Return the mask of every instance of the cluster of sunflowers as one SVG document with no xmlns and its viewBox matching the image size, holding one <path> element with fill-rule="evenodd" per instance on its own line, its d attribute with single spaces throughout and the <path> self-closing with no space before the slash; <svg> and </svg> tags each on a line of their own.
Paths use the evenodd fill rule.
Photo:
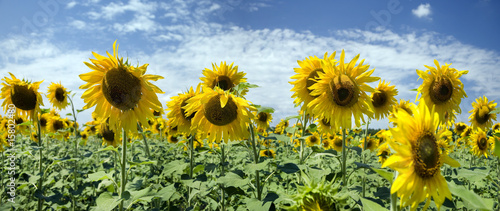
<svg viewBox="0 0 500 211">
<path fill-rule="evenodd" d="M 480 96 L 472 105 L 470 126 L 462 122 L 455 122 L 457 114 L 461 113 L 460 102 L 466 96 L 460 77 L 469 71 L 459 71 L 448 64 L 442 65 L 435 61 L 435 67 L 427 66 L 425 71 L 417 70 L 417 75 L 424 81 L 418 88 L 415 103 L 396 98 L 398 92 L 394 85 L 371 75 L 375 72 L 357 56 L 347 63 L 344 50 L 337 61 L 335 52 L 331 54 L 325 53 L 322 59 L 313 55 L 299 62 L 291 82 L 295 106 L 300 108 L 296 123 L 290 127 L 289 119 L 282 119 L 274 128 L 270 127 L 273 109 L 253 104 L 245 98 L 251 84 L 247 83 L 244 72 L 238 71 L 238 66 L 221 62 L 203 70 L 200 84 L 170 98 L 164 109 L 157 95 L 164 92 L 151 82 L 164 78 L 157 75 L 146 74 L 148 64 L 134 66 L 118 56 L 118 46 L 115 41 L 112 54 L 105 56 L 92 52 L 95 58 L 85 63 L 92 71 L 78 76 L 87 83 L 79 87 L 85 90 L 82 97 L 86 105 L 82 109 L 95 108 L 92 114 L 93 120 L 87 123 L 80 133 L 76 121 L 60 117 L 56 110 L 64 109 L 71 103 L 70 93 L 59 83 L 52 83 L 48 88 L 47 96 L 54 108 L 49 112 L 39 107 L 43 105 L 41 94 L 38 90 L 41 82 L 31 82 L 17 79 L 12 73 L 11 78 L 5 77 L 0 98 L 5 111 L 10 104 L 16 105 L 16 124 L 21 125 L 17 132 L 30 136 L 36 143 L 41 138 L 36 134 L 47 134 L 57 139 L 66 139 L 73 133 L 86 141 L 89 136 L 102 137 L 102 145 L 121 146 L 125 137 L 129 140 L 155 136 L 173 143 L 183 142 L 191 148 L 201 147 L 205 144 L 215 149 L 223 142 L 244 140 L 254 138 L 258 140 L 259 157 L 276 158 L 275 146 L 280 143 L 271 136 L 289 135 L 293 150 L 302 154 L 303 147 L 320 147 L 325 150 L 332 149 L 341 153 L 345 160 L 345 150 L 355 146 L 376 152 L 382 167 L 389 167 L 399 173 L 391 188 L 391 193 L 400 197 L 402 207 L 410 206 L 415 210 L 425 200 L 424 208 L 428 207 L 432 198 L 438 208 L 451 196 L 447 183 L 441 173 L 441 168 L 445 163 L 455 168 L 460 164 L 449 156 L 454 150 L 470 150 L 476 156 L 490 156 L 494 145 L 494 138 L 488 130 L 500 133 L 500 124 L 492 125 L 496 118 L 496 103 Z M 370 120 L 379 120 L 387 117 L 392 126 L 387 130 L 381 130 L 372 135 L 362 134 L 361 122 L 368 124 Z M 6 144 L 6 119 L 0 119 L 0 147 Z M 320 192 L 315 193 L 302 203 L 311 203 Z M 369 83 L 379 81 L 377 88 L 372 88 Z M 20 124 L 29 121 L 37 124 Z M 318 189 L 324 189 L 323 185 L 318 185 Z M 260 151 L 260 145 L 266 148 Z"/>
</svg>

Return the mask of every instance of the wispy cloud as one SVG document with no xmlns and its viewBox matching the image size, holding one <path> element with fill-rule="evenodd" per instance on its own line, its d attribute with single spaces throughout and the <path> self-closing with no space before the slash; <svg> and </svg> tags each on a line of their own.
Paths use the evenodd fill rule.
<svg viewBox="0 0 500 211">
<path fill-rule="evenodd" d="M 413 15 L 414 15 L 419 18 L 422 18 L 431 19 L 430 16 L 432 14 L 431 7 L 429 3 L 425 3 L 427 4 L 420 4 L 417 8 L 412 10 Z"/>
</svg>

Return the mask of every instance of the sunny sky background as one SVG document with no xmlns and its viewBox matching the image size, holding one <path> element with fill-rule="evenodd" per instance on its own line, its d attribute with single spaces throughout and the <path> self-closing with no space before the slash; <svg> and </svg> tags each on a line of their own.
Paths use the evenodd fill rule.
<svg viewBox="0 0 500 211">
<path fill-rule="evenodd" d="M 416 92 L 410 90 L 418 87 L 421 83 L 415 69 L 425 70 L 424 64 L 432 66 L 435 58 L 441 63 L 452 63 L 451 67 L 470 72 L 462 78 L 468 98 L 462 100 L 462 113 L 458 117 L 458 121 L 468 122 L 468 111 L 472 109 L 471 103 L 477 98 L 484 95 L 496 102 L 500 102 L 500 43 L 498 39 L 500 32 L 500 1 L 474 0 L 438 1 L 397 0 L 367 1 L 356 0 L 350 1 L 297 1 L 189 0 L 168 1 L 134 0 L 113 1 L 95 0 L 76 1 L 66 0 L 0 0 L 0 77 L 6 77 L 10 71 L 18 77 L 36 81 L 44 80 L 39 91 L 46 92 L 50 82 L 61 82 L 66 87 L 76 93 L 75 104 L 78 109 L 84 106 L 79 86 L 85 84 L 77 75 L 91 71 L 82 63 L 92 58 L 91 51 L 101 54 L 112 50 L 112 44 L 117 39 L 120 45 L 119 54 L 134 63 L 150 63 L 147 73 L 160 75 L 166 78 L 155 83 L 166 93 L 158 96 L 164 107 L 171 97 L 199 83 L 202 76 L 202 70 L 222 61 L 232 62 L 245 72 L 248 82 L 260 85 L 248 93 L 247 99 L 253 103 L 275 108 L 273 125 L 277 124 L 281 118 L 297 114 L 298 108 L 294 108 L 290 82 L 298 61 L 314 55 L 321 57 L 327 52 L 346 50 L 346 59 L 351 59 L 357 54 L 375 69 L 374 76 L 378 76 L 396 86 L 399 92 L 398 99 L 415 101 Z M 81 124 L 91 120 L 91 109 L 77 115 Z M 387 120 L 371 122 L 372 128 L 388 128 Z M 49 101 L 44 98 L 45 109 L 51 107 Z M 63 117 L 70 109 L 60 112 Z"/>
</svg>

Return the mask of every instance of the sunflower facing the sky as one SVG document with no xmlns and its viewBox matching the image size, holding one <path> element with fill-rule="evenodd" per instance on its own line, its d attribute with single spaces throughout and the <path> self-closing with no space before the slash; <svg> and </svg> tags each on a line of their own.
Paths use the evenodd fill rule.
<svg viewBox="0 0 500 211">
<path fill-rule="evenodd" d="M 212 69 L 204 68 L 203 73 L 204 77 L 199 78 L 203 81 L 203 86 L 213 89 L 216 87 L 218 87 L 225 91 L 230 90 L 237 85 L 242 82 L 246 82 L 246 78 L 243 77 L 247 74 L 243 72 L 238 72 L 238 66 L 233 66 L 234 63 L 227 65 L 225 61 L 221 63 L 219 67 L 217 64 L 212 64 Z"/>
<path fill-rule="evenodd" d="M 471 124 L 471 125 L 474 129 L 476 128 L 480 128 L 484 130 L 487 128 L 489 128 L 493 125 L 493 121 L 496 121 L 496 116 L 498 116 L 494 113 L 489 113 L 494 110 L 495 110 L 497 103 L 494 103 L 494 99 L 493 101 L 488 101 L 487 97 L 483 96 L 476 99 L 476 102 L 473 102 L 472 105 L 473 109 L 468 113 L 472 113 L 469 117 Z"/>
<path fill-rule="evenodd" d="M 420 70 L 416 70 L 417 74 L 423 79 L 423 82 L 418 89 L 417 99 L 427 105 L 430 108 L 435 105 L 435 112 L 438 114 L 440 123 L 444 123 L 448 120 L 445 119 L 445 113 L 448 112 L 449 118 L 454 119 L 455 114 L 451 111 L 456 111 L 457 113 L 461 113 L 460 105 L 461 99 L 467 96 L 464 90 L 464 86 L 459 78 L 463 75 L 467 74 L 468 70 L 458 71 L 457 69 L 448 67 L 452 64 L 440 65 L 437 60 L 433 60 L 437 68 L 425 65 L 424 66 L 429 69 L 425 71 Z M 419 100 L 418 98 L 421 93 L 421 97 Z"/>
<path fill-rule="evenodd" d="M 295 86 L 290 90 L 295 93 L 291 97 L 296 99 L 294 99 L 294 103 L 297 107 L 302 104 L 301 110 L 304 110 L 309 102 L 319 96 L 311 94 L 312 91 L 311 86 L 316 83 L 319 78 L 319 73 L 324 73 L 323 67 L 321 65 L 321 60 L 327 60 L 331 61 L 335 64 L 335 58 L 336 52 L 332 53 L 329 57 L 327 52 L 323 55 L 323 59 L 319 59 L 319 58 L 315 56 L 311 56 L 301 61 L 296 61 L 301 68 L 294 68 L 295 75 L 290 78 L 296 80 L 289 83 Z"/>
<path fill-rule="evenodd" d="M 4 99 L 2 105 L 5 112 L 8 110 L 10 104 L 14 104 L 16 108 L 16 116 L 22 116 L 31 119 L 38 117 L 36 115 L 41 112 L 40 105 L 44 106 L 43 105 L 43 99 L 40 93 L 38 92 L 39 86 L 43 81 L 35 82 L 28 82 L 24 80 L 20 80 L 13 75 L 13 74 L 9 72 L 11 78 L 4 77 L 2 80 L 6 83 L 2 83 L 3 87 L 2 87 L 0 95 L 0 99 Z"/>
<path fill-rule="evenodd" d="M 114 132 L 123 129 L 137 134 L 137 120 L 144 126 L 147 125 L 147 119 L 154 119 L 152 109 L 158 111 L 162 110 L 162 106 L 156 94 L 163 93 L 161 89 L 149 82 L 164 78 L 162 76 L 146 74 L 148 64 L 136 67 L 123 62 L 123 58 L 118 58 L 118 46 L 115 41 L 113 45 L 113 55 L 107 52 L 108 57 L 92 52 L 96 59 L 89 59 L 93 63 L 83 62 L 93 71 L 78 76 L 87 83 L 79 87 L 82 89 L 87 89 L 82 96 L 86 104 L 82 109 L 88 109 L 96 105 L 95 112 L 97 117 L 104 120 L 109 118 L 109 126 Z"/>
<path fill-rule="evenodd" d="M 384 118 L 388 115 L 391 110 L 393 105 L 394 105 L 398 102 L 397 101 L 395 97 L 398 93 L 397 89 L 395 89 L 395 85 L 391 86 L 389 86 L 390 82 L 385 83 L 385 79 L 384 81 L 379 81 L 379 85 L 375 88 L 376 92 L 371 93 L 371 98 L 374 110 L 374 117 L 378 120 Z"/>
<path fill-rule="evenodd" d="M 318 118 L 324 118 L 330 122 L 335 122 L 335 129 L 339 130 L 340 127 L 344 129 L 350 129 L 352 125 L 352 115 L 356 126 L 360 126 L 360 119 L 364 121 L 363 114 L 372 117 L 373 113 L 373 106 L 369 97 L 365 92 L 373 92 L 376 90 L 366 84 L 372 82 L 379 80 L 379 77 L 372 77 L 371 75 L 375 69 L 368 71 L 370 65 L 365 65 L 362 59 L 356 67 L 356 64 L 359 58 L 359 54 L 348 63 L 344 63 L 345 55 L 343 50 L 340 56 L 340 60 L 337 65 L 330 60 L 322 60 L 321 63 L 324 73 L 320 72 L 318 74 L 320 79 L 314 84 L 310 86 L 312 90 L 311 95 L 318 96 L 307 105 L 317 117 Z"/>
<path fill-rule="evenodd" d="M 475 156 L 479 157 L 483 154 L 487 159 L 488 157 L 489 151 L 492 147 L 494 140 L 493 135 L 488 138 L 486 133 L 481 128 L 477 128 L 477 130 L 471 135 L 470 142 L 472 144 L 472 148 L 471 151 Z"/>
<path fill-rule="evenodd" d="M 191 98 L 201 93 L 201 88 L 199 84 L 195 91 L 192 86 L 187 92 L 178 94 L 178 96 L 173 96 L 169 102 L 167 102 L 167 111 L 169 111 L 167 115 L 170 121 L 170 127 L 177 127 L 178 132 L 188 135 L 190 134 L 191 120 L 195 116 L 196 112 L 193 113 L 188 116 L 185 114 L 187 113 L 184 107 L 187 105 L 187 101 Z"/>
<path fill-rule="evenodd" d="M 432 198 L 439 209 L 445 200 L 445 197 L 451 200 L 452 198 L 445 179 L 441 174 L 440 169 L 443 164 L 446 163 L 456 168 L 461 165 L 440 150 L 437 142 L 438 138 L 436 131 L 439 124 L 439 117 L 433 109 L 429 111 L 426 105 L 420 104 L 418 108 L 412 110 L 413 116 L 409 115 L 406 111 L 399 111 L 395 114 L 397 119 L 397 128 L 389 128 L 394 138 L 389 141 L 390 147 L 396 152 L 383 163 L 382 167 L 389 167 L 399 172 L 399 174 L 392 185 L 391 190 L 391 194 L 396 192 L 401 199 L 401 207 L 411 206 L 411 210 L 415 210 L 422 201 L 426 200 L 424 210 L 428 207 Z"/>
<path fill-rule="evenodd" d="M 234 95 L 217 87 L 214 89 L 207 87 L 203 87 L 203 93 L 192 97 L 187 101 L 187 105 L 183 107 L 186 111 L 186 116 L 195 115 L 191 120 L 191 131 L 199 130 L 205 132 L 209 142 L 219 142 L 223 140 L 226 142 L 231 140 L 235 141 L 244 139 L 249 137 L 249 132 L 247 126 L 254 117 L 251 111 L 255 110 L 255 108 L 249 105 L 248 101 L 240 97 Z"/>
<path fill-rule="evenodd" d="M 60 82 L 56 83 L 52 82 L 49 86 L 48 89 L 48 93 L 47 97 L 54 107 L 59 110 L 65 109 L 68 105 L 68 101 L 67 98 L 68 92 L 65 87 L 62 86 Z"/>
</svg>

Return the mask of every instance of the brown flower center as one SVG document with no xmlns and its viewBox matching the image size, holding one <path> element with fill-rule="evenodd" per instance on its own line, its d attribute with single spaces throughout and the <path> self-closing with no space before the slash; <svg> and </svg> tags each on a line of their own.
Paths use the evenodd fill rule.
<svg viewBox="0 0 500 211">
<path fill-rule="evenodd" d="M 332 126 L 330 124 L 330 120 L 329 122 L 326 118 L 323 118 L 321 121 L 324 126 L 328 127 Z"/>
<path fill-rule="evenodd" d="M 434 80 L 431 84 L 429 91 L 431 100 L 436 104 L 441 104 L 446 102 L 450 100 L 453 92 L 453 87 L 451 81 L 447 78 L 441 78 Z"/>
<path fill-rule="evenodd" d="M 359 91 L 355 84 L 354 83 L 349 77 L 345 75 L 340 75 L 342 76 L 337 76 L 330 84 L 330 89 L 333 100 L 338 106 L 346 107 L 350 107 L 355 104 L 358 100 L 359 95 Z"/>
<path fill-rule="evenodd" d="M 36 107 L 37 101 L 37 97 L 35 92 L 29 89 L 27 85 L 14 85 L 12 90 L 11 93 L 11 99 L 14 105 L 18 108 L 24 110 L 32 110 Z"/>
<path fill-rule="evenodd" d="M 58 119 L 56 120 L 55 120 L 52 124 L 54 131 L 55 132 L 59 130 L 64 128 L 64 126 L 63 121 L 62 121 Z"/>
<path fill-rule="evenodd" d="M 234 87 L 234 85 L 230 78 L 229 77 L 224 75 L 219 75 L 221 76 L 217 76 L 213 83 L 213 89 L 216 86 L 220 88 L 225 91 L 230 89 Z"/>
<path fill-rule="evenodd" d="M 385 105 L 387 101 L 387 93 L 385 91 L 381 90 L 378 90 L 381 92 L 378 92 L 374 93 L 372 99 L 372 103 L 375 108 L 381 107 Z"/>
<path fill-rule="evenodd" d="M 134 109 L 137 105 L 142 96 L 141 89 L 141 83 L 139 79 L 127 70 L 125 66 L 119 66 L 118 68 L 114 68 L 106 72 L 102 82 L 102 91 L 104 96 L 109 103 L 113 106 L 123 111 Z"/>
<path fill-rule="evenodd" d="M 215 95 L 217 96 L 212 97 L 207 103 L 204 108 L 204 114 L 208 121 L 213 124 L 219 126 L 223 126 L 229 124 L 234 121 L 237 117 L 238 112 L 237 111 L 237 106 L 230 97 L 225 106 L 226 107 L 221 107 L 220 99 L 220 95 Z"/>
<path fill-rule="evenodd" d="M 456 125 L 457 134 L 458 132 L 459 134 L 463 132 L 464 130 L 464 128 L 465 130 L 467 126 L 463 124 L 460 124 Z"/>
<path fill-rule="evenodd" d="M 102 128 L 101 134 L 105 141 L 112 142 L 114 141 L 114 137 L 115 133 L 111 130 L 110 131 L 109 126 L 106 125 L 106 126 Z"/>
<path fill-rule="evenodd" d="M 169 142 L 172 143 L 177 143 L 178 142 L 178 138 L 175 136 L 169 136 Z"/>
<path fill-rule="evenodd" d="M 318 71 L 319 72 L 324 73 L 323 69 L 322 68 L 318 68 L 318 69 L 313 70 L 308 76 L 306 80 L 306 88 L 308 92 L 309 95 L 314 98 L 318 97 L 320 95 L 312 95 L 311 92 L 312 92 L 311 87 L 312 85 L 316 84 L 319 77 Z"/>
<path fill-rule="evenodd" d="M 478 146 L 478 148 L 482 151 L 486 150 L 488 148 L 487 143 L 487 139 L 485 137 L 481 137 L 477 142 Z"/>
<path fill-rule="evenodd" d="M 154 116 L 156 117 L 161 116 L 161 112 L 154 110 L 153 113 Z"/>
<path fill-rule="evenodd" d="M 41 127 L 46 127 L 47 126 L 47 122 L 46 118 L 42 117 L 40 119 L 40 123 Z"/>
<path fill-rule="evenodd" d="M 475 116 L 476 120 L 479 124 L 483 124 L 487 122 L 488 121 L 490 116 L 489 112 L 489 108 L 486 106 L 482 106 L 476 113 L 475 111 Z"/>
<path fill-rule="evenodd" d="M 55 91 L 55 97 L 58 102 L 63 102 L 65 99 L 65 93 L 63 89 L 64 88 L 58 87 Z"/>
<path fill-rule="evenodd" d="M 267 122 L 268 118 L 268 114 L 264 112 L 259 112 L 261 113 L 258 113 L 257 117 L 260 122 L 265 122 L 263 123 Z"/>
<path fill-rule="evenodd" d="M 340 147 L 342 147 L 342 139 L 335 139 L 334 142 L 335 146 Z"/>
<path fill-rule="evenodd" d="M 412 146 L 413 150 L 415 165 L 415 172 L 422 178 L 429 178 L 435 175 L 439 171 L 440 165 L 440 155 L 437 143 L 434 135 L 427 133 L 421 137 L 417 140 L 415 146 Z"/>
</svg>

